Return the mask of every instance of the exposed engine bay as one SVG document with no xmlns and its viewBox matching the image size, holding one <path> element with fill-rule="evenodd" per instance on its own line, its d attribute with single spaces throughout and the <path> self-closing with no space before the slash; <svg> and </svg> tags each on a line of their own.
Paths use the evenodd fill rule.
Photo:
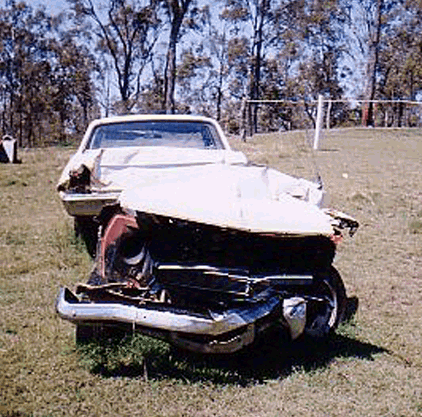
<svg viewBox="0 0 422 417">
<path fill-rule="evenodd" d="M 294 340 L 305 333 L 317 337 L 324 337 L 336 328 L 343 316 L 346 298 L 344 286 L 338 273 L 331 265 L 335 254 L 335 239 L 324 236 L 286 236 L 274 234 L 256 234 L 152 214 L 138 212 L 129 214 L 116 207 L 116 212 L 101 233 L 95 266 L 87 284 L 78 284 L 74 294 L 67 289 L 62 289 L 58 299 L 57 309 L 60 315 L 84 328 L 112 323 L 167 340 L 183 348 L 206 353 L 228 353 L 236 351 L 253 342 L 258 335 L 271 326 L 282 325 Z"/>
</svg>

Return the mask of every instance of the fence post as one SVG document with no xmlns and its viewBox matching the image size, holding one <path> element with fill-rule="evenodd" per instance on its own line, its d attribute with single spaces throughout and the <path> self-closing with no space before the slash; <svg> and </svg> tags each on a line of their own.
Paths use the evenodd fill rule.
<svg viewBox="0 0 422 417">
<path fill-rule="evenodd" d="M 318 99 L 317 116 L 315 132 L 315 136 L 314 140 L 313 149 L 316 150 L 318 149 L 321 133 L 322 129 L 323 117 L 323 107 L 324 103 L 323 96 L 319 94 Z"/>
<path fill-rule="evenodd" d="M 332 103 L 331 99 L 329 100 L 328 101 L 328 106 L 326 114 L 326 129 L 329 130 L 330 130 L 330 117 L 331 113 Z"/>
<path fill-rule="evenodd" d="M 248 127 L 247 126 L 247 108 L 248 104 L 245 96 L 242 101 L 241 108 L 241 115 L 240 132 L 241 138 L 243 142 L 246 142 L 247 132 Z"/>
</svg>

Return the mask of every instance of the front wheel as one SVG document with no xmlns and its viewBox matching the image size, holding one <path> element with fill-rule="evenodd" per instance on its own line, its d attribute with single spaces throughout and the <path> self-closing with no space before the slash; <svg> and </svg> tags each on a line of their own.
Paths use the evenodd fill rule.
<svg viewBox="0 0 422 417">
<path fill-rule="evenodd" d="M 101 323 L 78 323 L 76 326 L 75 336 L 76 340 L 76 343 L 80 345 L 93 342 L 120 341 L 124 338 L 132 333 L 132 329 L 130 325 L 121 324 L 120 326 L 116 325 L 108 325 Z"/>
<path fill-rule="evenodd" d="M 336 269 L 332 266 L 325 271 L 319 272 L 315 275 L 315 281 L 308 294 L 309 298 L 305 330 L 305 334 L 310 336 L 319 338 L 327 336 L 334 332 L 343 319 L 345 315 L 347 299 L 344 285 L 340 275 Z"/>
</svg>

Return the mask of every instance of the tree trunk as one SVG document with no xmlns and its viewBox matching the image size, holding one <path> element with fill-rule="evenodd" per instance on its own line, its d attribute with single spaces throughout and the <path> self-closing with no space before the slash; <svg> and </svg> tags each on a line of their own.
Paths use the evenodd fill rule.
<svg viewBox="0 0 422 417">
<path fill-rule="evenodd" d="M 174 95 L 175 89 L 176 67 L 176 54 L 177 36 L 176 32 L 172 27 L 167 55 L 166 69 L 165 72 L 164 98 L 165 102 L 163 107 L 167 114 L 173 114 L 175 111 L 175 102 Z"/>
<path fill-rule="evenodd" d="M 169 13 L 171 17 L 171 28 L 167 56 L 164 78 L 164 99 L 163 108 L 167 114 L 171 114 L 175 112 L 175 99 L 176 67 L 177 44 L 183 19 L 187 11 L 192 0 L 181 0 L 179 4 L 179 0 L 167 0 L 167 5 Z"/>
<path fill-rule="evenodd" d="M 370 33 L 368 58 L 366 70 L 365 104 L 364 111 L 363 124 L 366 126 L 374 126 L 373 101 L 375 97 L 376 85 L 376 73 L 378 65 L 379 55 L 379 47 L 381 31 L 381 23 L 383 0 L 377 0 L 375 14 L 375 32 L 371 34 Z"/>
<path fill-rule="evenodd" d="M 259 4 L 259 8 L 257 12 L 257 26 L 255 27 L 254 40 L 254 49 L 253 58 L 254 60 L 253 77 L 251 89 L 251 100 L 258 100 L 259 98 L 261 75 L 262 58 L 263 36 L 263 30 L 265 19 L 269 6 L 269 0 L 261 0 Z M 256 104 L 253 109 L 253 133 L 257 133 L 258 113 L 258 107 Z"/>
<path fill-rule="evenodd" d="M 221 117 L 221 110 L 223 94 L 222 90 L 224 75 L 224 69 L 222 65 L 220 67 L 218 83 L 217 99 L 216 108 L 216 115 L 217 121 L 220 121 Z"/>
</svg>

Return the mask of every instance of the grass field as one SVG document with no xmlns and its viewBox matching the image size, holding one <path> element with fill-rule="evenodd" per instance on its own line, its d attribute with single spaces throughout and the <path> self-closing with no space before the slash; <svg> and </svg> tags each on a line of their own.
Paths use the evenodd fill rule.
<svg viewBox="0 0 422 417">
<path fill-rule="evenodd" d="M 58 287 L 86 280 L 92 264 L 81 243 L 73 237 L 71 219 L 64 213 L 55 191 L 56 181 L 72 150 L 55 148 L 21 151 L 22 165 L 0 165 L 0 416 L 247 416 L 421 416 L 422 410 L 422 133 L 415 130 L 362 130 L 329 131 L 323 138 L 320 150 L 315 155 L 308 149 L 306 132 L 289 133 L 256 137 L 244 144 L 233 139 L 233 146 L 243 150 L 254 162 L 265 163 L 295 175 L 313 177 L 316 164 L 330 195 L 330 205 L 357 218 L 362 225 L 353 239 L 346 239 L 340 248 L 335 263 L 343 277 L 349 296 L 360 301 L 357 313 L 341 327 L 334 338 L 325 344 L 286 344 L 281 335 L 272 334 L 247 351 L 227 357 L 209 358 L 183 354 L 172 349 L 166 344 L 138 336 L 125 340 L 120 344 L 75 346 L 73 326 L 55 316 L 54 303 Z"/>
</svg>

